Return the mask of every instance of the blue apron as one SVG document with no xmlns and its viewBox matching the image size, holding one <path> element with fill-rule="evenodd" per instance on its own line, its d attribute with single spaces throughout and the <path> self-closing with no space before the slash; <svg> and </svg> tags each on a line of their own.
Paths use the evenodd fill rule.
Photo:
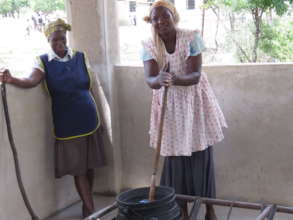
<svg viewBox="0 0 293 220">
<path fill-rule="evenodd" d="M 47 54 L 40 56 L 45 68 L 45 79 L 47 87 L 52 99 L 52 109 L 55 135 L 58 140 L 65 140 L 83 136 L 89 135 L 96 131 L 99 125 L 99 119 L 96 104 L 90 92 L 90 77 L 86 68 L 84 56 L 82 52 L 76 52 L 72 59 L 66 62 L 61 62 L 54 60 L 49 62 Z"/>
</svg>

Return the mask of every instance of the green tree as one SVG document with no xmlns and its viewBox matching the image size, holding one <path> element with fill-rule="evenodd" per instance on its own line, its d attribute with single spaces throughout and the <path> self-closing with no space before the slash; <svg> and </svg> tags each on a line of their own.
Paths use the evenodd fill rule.
<svg viewBox="0 0 293 220">
<path fill-rule="evenodd" d="M 42 0 L 30 0 L 30 4 L 31 8 L 35 11 L 39 11 L 43 12 L 47 14 L 57 10 L 65 10 L 65 5 L 64 0 L 46 0 L 48 1 Z"/>
<path fill-rule="evenodd" d="M 0 2 L 0 14 L 1 14 L 5 16 L 12 15 L 13 17 L 15 13 L 19 14 L 20 9 L 24 7 L 27 7 L 29 4 L 28 0 L 5 0 Z"/>
<path fill-rule="evenodd" d="M 271 24 L 263 24 L 262 29 L 262 35 L 260 39 L 260 50 L 271 57 L 273 59 L 280 62 L 293 61 L 293 52 L 292 54 L 293 48 L 293 21 L 288 22 L 282 22 L 278 20 L 274 20 Z"/>
<path fill-rule="evenodd" d="M 223 6 L 229 8 L 232 12 L 237 13 L 249 13 L 253 19 L 253 23 L 254 29 L 253 27 L 252 33 L 254 37 L 252 49 L 252 56 L 248 56 L 247 54 L 243 54 L 244 51 L 240 52 L 246 57 L 246 61 L 251 62 L 258 62 L 258 54 L 259 44 L 262 32 L 262 27 L 264 15 L 266 13 L 270 13 L 274 12 L 278 15 L 281 16 L 287 12 L 289 8 L 290 4 L 293 4 L 293 0 L 206 0 L 206 4 L 205 7 L 210 8 L 217 6 Z M 230 25 L 233 27 L 233 24 Z"/>
</svg>

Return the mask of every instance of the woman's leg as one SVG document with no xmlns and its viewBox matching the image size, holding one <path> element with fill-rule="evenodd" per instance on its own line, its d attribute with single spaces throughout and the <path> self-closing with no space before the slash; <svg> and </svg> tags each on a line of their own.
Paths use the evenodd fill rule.
<svg viewBox="0 0 293 220">
<path fill-rule="evenodd" d="M 179 203 L 178 201 L 178 205 L 181 207 L 182 215 L 182 220 L 188 220 L 188 207 L 187 202 L 180 201 Z"/>
<path fill-rule="evenodd" d="M 213 147 L 211 146 L 209 146 L 207 150 L 209 153 L 208 160 L 207 177 L 208 184 L 207 188 L 208 188 L 206 196 L 207 197 L 215 198 L 216 196 L 216 192 L 214 168 L 213 151 Z M 213 205 L 209 204 L 207 204 L 206 207 L 206 220 L 216 220 L 218 219 L 215 213 L 215 211 Z"/>
<path fill-rule="evenodd" d="M 217 215 L 216 217 L 215 211 L 213 206 L 209 204 L 209 206 L 207 203 L 206 208 L 206 213 L 205 220 L 218 220 Z"/>
<path fill-rule="evenodd" d="M 74 176 L 75 185 L 81 199 L 83 203 L 83 217 L 87 217 L 88 216 L 94 212 L 94 205 L 91 187 L 93 187 L 92 186 L 88 177 L 88 175 L 81 175 L 79 176 Z"/>
<path fill-rule="evenodd" d="M 88 169 L 87 174 L 87 178 L 88 178 L 91 191 L 92 193 L 93 191 L 94 177 L 94 169 Z"/>
</svg>

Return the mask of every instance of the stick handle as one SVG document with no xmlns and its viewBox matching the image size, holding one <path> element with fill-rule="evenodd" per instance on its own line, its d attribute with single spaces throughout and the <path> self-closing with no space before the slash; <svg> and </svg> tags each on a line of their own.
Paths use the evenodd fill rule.
<svg viewBox="0 0 293 220">
<path fill-rule="evenodd" d="M 159 161 L 161 149 L 162 135 L 163 131 L 164 117 L 166 109 L 168 87 L 163 87 L 163 93 L 162 100 L 161 113 L 159 123 L 159 130 L 157 135 L 156 152 L 154 165 L 153 172 L 151 179 L 150 189 L 149 194 L 149 200 L 152 201 L 155 199 L 155 194 L 156 180 L 156 176 L 158 168 Z"/>
</svg>

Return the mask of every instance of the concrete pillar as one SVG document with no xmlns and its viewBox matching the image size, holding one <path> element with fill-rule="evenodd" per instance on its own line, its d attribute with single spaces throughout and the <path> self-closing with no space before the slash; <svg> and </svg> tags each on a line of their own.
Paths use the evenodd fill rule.
<svg viewBox="0 0 293 220">
<path fill-rule="evenodd" d="M 116 19 L 116 8 L 114 0 L 86 0 L 82 1 L 76 0 L 67 0 L 67 14 L 69 23 L 72 25 L 72 30 L 69 35 L 70 44 L 73 48 L 84 51 L 86 52 L 90 60 L 93 69 L 99 76 L 108 98 L 110 93 L 110 75 L 108 71 L 108 66 L 119 61 L 118 48 L 118 31 Z"/>
<path fill-rule="evenodd" d="M 102 169 L 98 169 L 97 174 L 95 190 L 99 192 L 112 192 L 116 193 L 120 191 L 121 181 L 121 157 L 119 145 L 119 127 L 118 120 L 114 120 L 120 116 L 113 113 L 112 107 L 116 101 L 116 96 L 115 81 L 112 77 L 113 65 L 114 64 L 119 62 L 119 49 L 118 26 L 116 16 L 116 0 L 67 0 L 66 2 L 68 21 L 72 26 L 72 30 L 69 37 L 70 45 L 73 48 L 87 52 L 91 66 L 100 79 L 101 84 L 106 96 L 107 103 L 110 107 L 110 125 L 107 131 L 110 133 L 110 137 L 105 145 L 107 157 L 107 167 Z"/>
</svg>

